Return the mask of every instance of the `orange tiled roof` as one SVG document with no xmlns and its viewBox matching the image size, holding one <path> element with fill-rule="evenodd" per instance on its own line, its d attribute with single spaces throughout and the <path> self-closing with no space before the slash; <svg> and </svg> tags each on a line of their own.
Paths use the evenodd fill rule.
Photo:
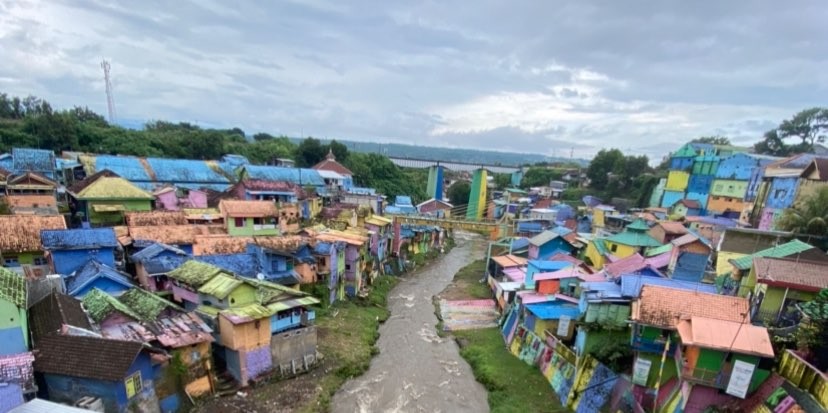
<svg viewBox="0 0 828 413">
<path fill-rule="evenodd" d="M 134 227 L 129 227 L 129 234 L 132 239 L 136 240 L 153 241 L 172 245 L 189 244 L 194 244 L 196 236 L 213 234 L 219 231 L 224 231 L 219 227 L 203 225 L 160 225 L 158 226 Z"/>
<path fill-rule="evenodd" d="M 253 242 L 253 237 L 237 237 L 226 235 L 200 235 L 195 237 L 195 242 L 193 245 L 193 255 L 197 256 L 204 255 L 232 254 L 243 253 L 245 252 L 248 244 Z"/>
<path fill-rule="evenodd" d="M 492 260 L 502 267 L 505 268 L 524 266 L 527 264 L 527 260 L 524 258 L 509 254 L 509 255 L 500 256 L 492 257 Z"/>
<path fill-rule="evenodd" d="M 57 207 L 57 199 L 52 195 L 7 195 L 6 198 L 8 205 L 12 208 L 30 208 Z"/>
<path fill-rule="evenodd" d="M 656 224 L 662 227 L 666 234 L 679 235 L 687 234 L 688 232 L 687 228 L 683 224 L 679 222 L 671 221 L 667 221 Z"/>
<path fill-rule="evenodd" d="M 10 216 L 0 216 L 0 251 L 5 252 L 19 252 L 36 251 L 41 250 L 41 241 L 40 234 L 42 229 L 66 229 L 66 224 L 63 216 L 57 215 L 44 216 L 36 215 L 14 215 Z"/>
<path fill-rule="evenodd" d="M 773 348 L 766 328 L 747 324 L 704 317 L 693 316 L 689 319 L 680 321 L 677 328 L 683 344 L 712 349 L 753 355 L 770 358 L 774 356 Z"/>
<path fill-rule="evenodd" d="M 672 330 L 681 319 L 687 319 L 693 316 L 699 316 L 740 323 L 749 323 L 749 306 L 746 298 L 705 293 L 651 285 L 644 285 L 642 289 L 639 299 L 633 302 L 631 319 L 639 323 Z"/>
<path fill-rule="evenodd" d="M 341 175 L 351 176 L 354 174 L 348 168 L 336 161 L 336 158 L 330 150 L 325 159 L 324 159 L 312 167 L 312 169 L 317 170 L 321 170 L 332 171 L 337 173 Z"/>
<path fill-rule="evenodd" d="M 278 211 L 274 202 L 270 201 L 238 200 L 233 200 L 225 199 L 220 201 L 219 208 L 222 213 L 231 217 L 251 217 L 255 218 L 266 217 L 274 217 L 278 216 Z"/>
<path fill-rule="evenodd" d="M 810 291 L 817 292 L 824 288 L 828 288 L 828 265 L 823 262 L 816 262 L 793 259 L 786 259 L 762 257 L 755 257 L 753 260 L 753 265 L 756 271 L 758 282 L 779 287 L 787 287 L 798 290 Z"/>
<path fill-rule="evenodd" d="M 129 212 L 125 213 L 126 224 L 131 227 L 148 226 L 184 225 L 188 223 L 184 213 L 180 211 L 153 211 L 149 212 Z"/>
<path fill-rule="evenodd" d="M 290 251 L 295 250 L 304 244 L 309 244 L 309 240 L 304 237 L 296 235 L 289 236 L 263 236 L 255 237 L 253 241 L 255 244 L 265 248 L 282 251 Z"/>
</svg>

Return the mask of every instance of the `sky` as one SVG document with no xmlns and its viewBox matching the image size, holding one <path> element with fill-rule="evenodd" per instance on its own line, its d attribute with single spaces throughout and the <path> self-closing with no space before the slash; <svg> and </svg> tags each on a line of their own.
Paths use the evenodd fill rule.
<svg viewBox="0 0 828 413">
<path fill-rule="evenodd" d="M 67 1 L 0 0 L 0 92 L 42 97 L 57 107 L 86 106 L 105 115 L 106 101 L 101 59 L 109 60 L 118 121 L 161 120 L 196 122 L 206 126 L 243 128 L 244 132 L 484 149 L 588 158 L 604 147 L 659 158 L 697 136 L 726 135 L 736 144 L 752 145 L 765 132 L 804 108 L 824 105 L 828 84 L 828 9 L 822 1 L 666 1 L 648 2 L 592 1 L 340 1 L 316 0 L 280 2 L 199 0 L 123 2 L 97 0 Z"/>
</svg>

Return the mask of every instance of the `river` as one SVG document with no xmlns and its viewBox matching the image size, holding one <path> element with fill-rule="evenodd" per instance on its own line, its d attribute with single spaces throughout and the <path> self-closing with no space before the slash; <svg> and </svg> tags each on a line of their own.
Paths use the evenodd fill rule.
<svg viewBox="0 0 828 413">
<path fill-rule="evenodd" d="M 488 412 L 487 393 L 484 387 L 475 381 L 471 369 L 461 356 L 454 340 L 437 336 L 435 326 L 437 320 L 431 298 L 448 286 L 457 270 L 486 254 L 482 239 L 460 233 L 456 235 L 457 246 L 445 256 L 407 277 L 390 292 L 388 303 L 392 315 L 379 329 L 381 335 L 377 343 L 381 353 L 373 359 L 368 371 L 360 377 L 349 380 L 334 396 L 332 411 L 345 413 L 360 412 Z"/>
</svg>

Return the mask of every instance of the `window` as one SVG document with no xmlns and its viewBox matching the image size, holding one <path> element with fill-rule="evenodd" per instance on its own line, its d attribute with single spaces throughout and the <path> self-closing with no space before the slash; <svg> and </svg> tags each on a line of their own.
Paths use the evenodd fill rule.
<svg viewBox="0 0 828 413">
<path fill-rule="evenodd" d="M 345 268 L 346 270 L 350 271 L 351 269 L 351 264 L 346 263 Z"/>
<path fill-rule="evenodd" d="M 615 244 L 611 244 L 611 252 L 616 252 L 617 250 L 617 245 Z"/>
<path fill-rule="evenodd" d="M 48 265 L 48 262 L 46 258 L 44 257 L 37 257 L 35 258 L 34 259 L 34 265 Z"/>
<path fill-rule="evenodd" d="M 244 218 L 235 218 L 235 227 L 242 227 L 245 225 L 244 220 Z"/>
<path fill-rule="evenodd" d="M 20 265 L 19 260 L 15 257 L 11 258 L 5 258 L 4 261 L 4 266 L 7 267 L 19 267 Z"/>
<path fill-rule="evenodd" d="M 125 383 L 127 398 L 130 399 L 140 393 L 142 389 L 142 382 L 140 370 L 132 375 L 126 378 Z"/>
<path fill-rule="evenodd" d="M 253 220 L 253 224 L 256 225 L 262 225 L 263 223 L 263 219 L 261 218 L 254 218 Z"/>
<path fill-rule="evenodd" d="M 199 351 L 195 350 L 194 349 L 191 353 L 191 360 L 195 362 L 195 361 L 199 361 L 201 358 L 201 354 Z"/>
</svg>

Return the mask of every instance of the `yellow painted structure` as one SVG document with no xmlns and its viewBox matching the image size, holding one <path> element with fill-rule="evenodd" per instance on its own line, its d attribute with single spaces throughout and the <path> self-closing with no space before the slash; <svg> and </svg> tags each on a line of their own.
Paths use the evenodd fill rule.
<svg viewBox="0 0 828 413">
<path fill-rule="evenodd" d="M 812 395 L 822 407 L 828 409 L 828 374 L 821 372 L 815 367 L 803 360 L 790 350 L 786 350 L 782 357 L 779 368 L 779 374 L 785 378 L 797 387 Z"/>
<path fill-rule="evenodd" d="M 745 208 L 746 203 L 740 198 L 736 198 L 710 195 L 708 198 L 707 209 L 709 211 L 715 212 L 736 211 L 742 212 Z"/>
<path fill-rule="evenodd" d="M 596 245 L 595 242 L 603 242 L 603 240 L 594 240 L 588 243 L 584 255 L 589 261 L 590 265 L 591 265 L 597 270 L 602 269 L 605 264 L 605 257 Z"/>
<path fill-rule="evenodd" d="M 593 211 L 593 218 L 592 223 L 593 229 L 593 233 L 597 233 L 598 230 L 605 227 L 605 215 L 606 211 L 602 209 L 595 208 Z"/>
<path fill-rule="evenodd" d="M 224 314 L 219 314 L 220 344 L 226 347 L 234 350 L 251 349 L 270 344 L 271 334 L 271 328 L 269 318 L 262 318 L 262 319 L 238 324 L 234 324 L 228 320 Z"/>
<path fill-rule="evenodd" d="M 722 275 L 729 272 L 733 271 L 733 265 L 728 261 L 746 256 L 748 254 L 737 253 L 724 251 L 720 251 L 717 256 L 716 269 L 716 275 Z"/>
<path fill-rule="evenodd" d="M 608 241 L 606 241 L 607 248 L 609 253 L 619 258 L 623 258 L 628 257 L 635 254 L 638 250 L 637 248 L 627 245 L 615 243 Z"/>
<path fill-rule="evenodd" d="M 671 170 L 668 174 L 665 190 L 678 191 L 683 191 L 687 188 L 689 180 L 690 174 L 685 171 L 675 170 Z"/>
</svg>

